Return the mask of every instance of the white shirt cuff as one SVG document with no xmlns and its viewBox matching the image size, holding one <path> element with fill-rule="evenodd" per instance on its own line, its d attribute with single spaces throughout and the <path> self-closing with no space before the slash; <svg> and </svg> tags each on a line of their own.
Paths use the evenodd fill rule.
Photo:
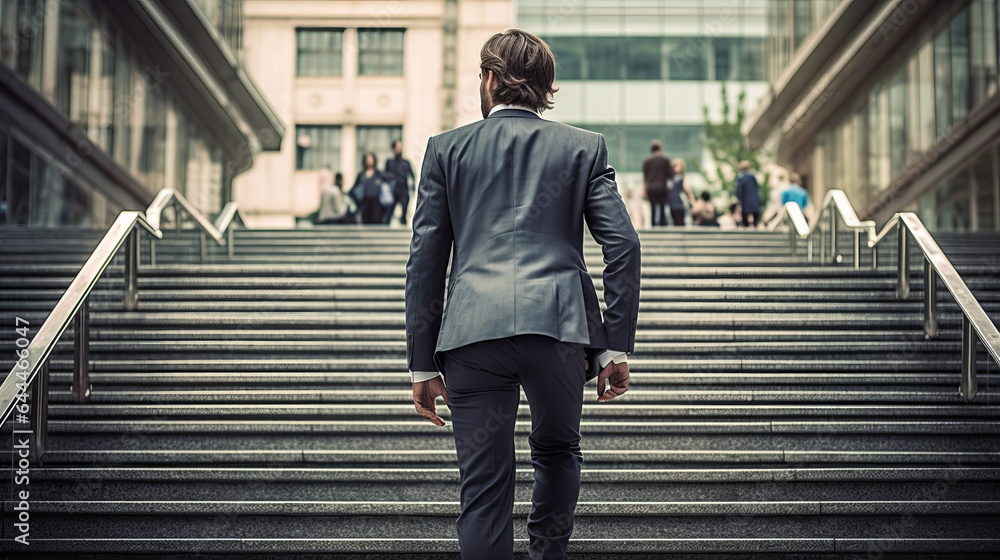
<svg viewBox="0 0 1000 560">
<path fill-rule="evenodd" d="M 598 358 L 602 370 L 612 361 L 617 364 L 623 363 L 627 363 L 627 353 L 625 352 L 613 350 L 606 350 L 599 355 Z"/>
<path fill-rule="evenodd" d="M 432 379 L 440 375 L 440 373 L 436 371 L 415 371 L 411 373 L 412 383 L 417 383 L 427 381 Z"/>
</svg>

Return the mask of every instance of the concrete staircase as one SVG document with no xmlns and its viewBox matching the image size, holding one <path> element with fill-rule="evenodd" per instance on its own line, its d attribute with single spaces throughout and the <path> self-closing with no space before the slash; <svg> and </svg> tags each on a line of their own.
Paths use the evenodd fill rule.
<svg viewBox="0 0 1000 560">
<path fill-rule="evenodd" d="M 90 298 L 92 399 L 81 405 L 71 400 L 72 332 L 67 332 L 51 362 L 49 451 L 31 473 L 31 546 L 13 543 L 12 470 L 0 473 L 4 497 L 2 550 L 39 557 L 88 557 L 215 554 L 246 558 L 283 554 L 322 558 L 457 558 L 458 475 L 451 430 L 434 426 L 414 414 L 404 356 L 403 283 L 409 233 L 393 229 L 320 228 L 294 231 L 236 231 L 233 261 L 224 247 L 208 245 L 202 265 L 198 235 L 170 232 L 153 249 L 143 241 L 138 311 L 122 311 L 122 266 L 116 262 Z M 979 353 L 979 395 L 973 404 L 959 399 L 960 314 L 945 290 L 940 289 L 939 339 L 923 340 L 920 259 L 913 256 L 913 294 L 905 301 L 895 300 L 894 254 L 880 247 L 878 270 L 807 263 L 802 250 L 792 256 L 785 233 L 680 231 L 643 231 L 643 293 L 630 392 L 611 403 L 596 404 L 594 382 L 586 387 L 583 424 L 585 471 L 570 556 L 592 558 L 801 558 L 805 557 L 992 558 L 1000 552 L 1000 371 Z M 13 348 L 13 316 L 27 317 L 36 330 L 103 233 L 0 230 L 0 321 L 0 348 Z M 1000 321 L 1000 236 L 943 235 L 939 239 L 990 316 Z M 530 421 L 523 398 L 517 431 L 520 461 L 515 512 L 517 551 L 524 556 L 532 474 L 526 445 Z M 600 292 L 601 251 L 590 242 L 586 258 Z"/>
</svg>

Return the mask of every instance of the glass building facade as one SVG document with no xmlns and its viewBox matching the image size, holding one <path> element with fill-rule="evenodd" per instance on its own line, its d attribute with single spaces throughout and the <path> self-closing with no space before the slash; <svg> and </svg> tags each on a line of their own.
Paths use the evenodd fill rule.
<svg viewBox="0 0 1000 560">
<path fill-rule="evenodd" d="M 824 184 L 845 189 L 856 205 L 866 206 L 889 189 L 907 168 L 933 165 L 940 144 L 947 147 L 960 139 L 968 116 L 996 96 L 998 85 L 997 0 L 973 0 L 967 3 L 955 2 L 955 9 L 903 48 L 899 49 L 853 98 L 851 108 L 824 128 L 816 138 L 818 156 L 823 158 Z M 998 161 L 997 146 L 993 145 L 936 188 L 920 197 L 919 209 L 925 222 L 940 230 L 998 229 L 998 195 L 991 162 Z"/>
<path fill-rule="evenodd" d="M 898 210 L 918 211 L 929 228 L 941 231 L 1000 230 L 1000 95 L 1000 34 L 1000 2 L 996 0 L 955 0 L 947 2 L 886 2 L 769 0 L 767 6 L 767 70 L 771 85 L 770 104 L 763 106 L 746 130 L 753 146 L 768 138 L 776 143 L 779 163 L 805 175 L 816 198 L 829 188 L 844 189 L 863 217 L 882 220 Z"/>
<path fill-rule="evenodd" d="M 550 45 L 557 62 L 555 107 L 546 117 L 604 134 L 608 144 L 610 164 L 617 170 L 620 185 L 627 190 L 640 186 L 642 162 L 649 156 L 651 140 L 660 140 L 668 157 L 683 157 L 692 173 L 702 169 L 704 150 L 704 124 L 706 107 L 713 122 L 721 119 L 721 84 L 727 83 L 729 103 L 735 107 L 737 94 L 745 91 L 748 104 L 753 105 L 765 91 L 764 1 L 760 0 L 741 1 L 685 0 L 666 2 L 636 0 L 569 3 L 558 0 L 522 0 L 517 3 L 517 26 L 539 35 Z M 697 188 L 701 179 L 695 174 L 691 177 Z"/>
<path fill-rule="evenodd" d="M 138 39 L 119 18 L 127 2 L 109 3 L 92 0 L 0 0 L 0 62 L 35 92 L 19 99 L 42 115 L 52 106 L 69 123 L 69 133 L 79 137 L 71 148 L 62 151 L 33 139 L 39 132 L 17 124 L 11 114 L 21 109 L 14 103 L 4 105 L 0 121 L 0 225 L 106 227 L 122 208 L 143 208 L 159 190 L 170 187 L 184 195 L 207 216 L 218 212 L 229 195 L 224 147 L 232 147 L 232 140 L 221 135 L 183 88 L 188 87 L 161 63 L 168 56 L 153 44 Z M 241 2 L 226 0 L 200 0 L 194 3 L 236 56 L 241 56 Z M 80 161 L 93 159 L 95 153 L 113 164 L 111 174 L 122 177 L 123 183 L 139 185 L 129 193 L 77 172 Z"/>
</svg>

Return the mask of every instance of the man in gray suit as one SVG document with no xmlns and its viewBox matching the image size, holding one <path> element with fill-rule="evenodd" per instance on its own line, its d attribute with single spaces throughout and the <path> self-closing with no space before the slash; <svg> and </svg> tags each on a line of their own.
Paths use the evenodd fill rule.
<svg viewBox="0 0 1000 560">
<path fill-rule="evenodd" d="M 573 516 L 580 490 L 580 422 L 585 382 L 598 377 L 598 402 L 606 402 L 626 392 L 629 380 L 627 353 L 633 352 L 639 297 L 640 265 L 639 241 L 615 182 L 615 172 L 608 164 L 604 136 L 542 119 L 539 112 L 552 107 L 555 62 L 547 44 L 528 32 L 512 29 L 489 38 L 481 50 L 481 95 L 484 120 L 429 138 L 422 166 L 405 284 L 407 363 L 412 375 L 415 409 L 434 424 L 445 426 L 435 409 L 435 397 L 442 396 L 450 408 L 461 477 L 461 513 L 456 523 L 463 559 L 510 559 L 513 555 L 513 504 L 516 461 L 514 443 L 515 419 L 522 387 L 528 399 L 533 424 L 529 439 L 535 476 L 531 511 L 528 517 L 529 553 L 532 559 L 563 558 L 573 526 Z M 584 223 L 604 250 L 604 316 L 583 256 Z M 443 294 L 450 255 L 447 303 Z"/>
</svg>

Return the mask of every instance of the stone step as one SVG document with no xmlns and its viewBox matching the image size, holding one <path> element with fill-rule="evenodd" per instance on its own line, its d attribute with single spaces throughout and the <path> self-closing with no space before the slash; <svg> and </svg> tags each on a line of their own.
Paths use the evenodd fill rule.
<svg viewBox="0 0 1000 560">
<path fill-rule="evenodd" d="M 988 484 L 1000 482 L 1000 468 L 963 466 L 938 467 L 934 466 L 780 467 L 672 468 L 612 469 L 592 468 L 586 463 L 581 470 L 581 480 L 588 484 L 613 483 L 661 483 L 679 486 L 705 483 L 787 488 L 804 483 L 829 483 L 845 487 L 858 483 L 875 483 L 885 481 L 895 483 L 944 483 L 949 485 L 979 482 Z M 163 482 L 177 481 L 198 482 L 277 482 L 356 483 L 362 482 L 395 484 L 406 483 L 457 483 L 461 479 L 457 466 L 431 468 L 389 467 L 245 467 L 241 466 L 207 467 L 170 466 L 166 467 L 123 467 L 99 465 L 95 467 L 36 467 L 33 473 L 37 480 L 52 481 Z M 521 483 L 533 481 L 533 469 L 529 466 L 516 469 L 516 480 Z M 10 483 L 16 470 L 9 468 L 0 468 L 0 480 Z"/>
<path fill-rule="evenodd" d="M 434 479 L 422 476 L 412 478 L 376 473 L 369 479 L 290 480 L 276 473 L 261 473 L 260 478 L 170 477 L 136 480 L 117 480 L 105 478 L 38 478 L 39 468 L 34 468 L 34 480 L 41 480 L 30 494 L 32 501 L 60 501 L 71 497 L 75 500 L 102 501 L 135 500 L 138 495 L 144 500 L 197 501 L 400 501 L 419 502 L 431 497 L 435 500 L 459 502 L 459 483 L 457 472 Z M 999 495 L 999 481 L 968 481 L 952 478 L 942 481 L 813 482 L 808 481 L 760 482 L 671 482 L 644 475 L 642 480 L 613 480 L 616 501 L 688 502 L 811 502 L 835 499 L 839 501 L 897 501 L 937 499 L 973 501 Z M 582 477 L 580 500 L 584 502 L 600 502 L 608 499 L 606 487 L 612 482 L 594 472 Z M 515 501 L 531 501 L 533 474 L 522 469 L 516 474 Z"/>
<path fill-rule="evenodd" d="M 959 369 L 959 356 L 916 355 L 897 356 L 892 359 L 813 359 L 801 358 L 789 359 L 743 358 L 737 357 L 709 360 L 685 358 L 664 360 L 629 359 L 630 368 L 638 372 L 695 373 L 777 372 L 792 373 L 804 370 L 846 373 L 873 373 L 877 374 L 922 372 L 927 373 L 953 373 L 957 384 Z M 394 353 L 371 358 L 334 360 L 329 357 L 293 358 L 271 355 L 255 358 L 224 358 L 213 352 L 212 358 L 162 358 L 152 361 L 91 357 L 91 371 L 178 372 L 282 372 L 348 372 L 407 371 L 404 357 Z M 981 353 L 977 371 L 981 374 L 989 372 L 997 374 L 997 366 Z M 72 358 L 68 356 L 64 359 L 51 359 L 53 369 L 66 371 L 72 369 Z"/>
<path fill-rule="evenodd" d="M 294 465 L 309 464 L 439 466 L 453 465 L 456 461 L 456 454 L 454 448 L 438 450 L 400 450 L 284 449 L 210 449 L 50 450 L 45 453 L 45 465 L 72 464 L 82 465 L 93 464 L 119 465 L 218 464 Z M 980 451 L 902 451 L 746 450 L 710 450 L 666 449 L 623 452 L 619 449 L 603 450 L 590 449 L 584 452 L 590 465 L 617 468 L 706 464 L 722 465 L 743 464 L 772 465 L 790 464 L 799 465 L 834 464 L 851 465 L 904 464 L 935 465 L 993 465 L 1000 461 L 1000 452 Z M 521 465 L 530 465 L 530 452 L 526 449 L 515 450 L 516 462 Z M 12 453 L 0 451 L 0 459 L 9 462 Z"/>
<path fill-rule="evenodd" d="M 955 387 L 935 389 L 911 390 L 900 389 L 874 391 L 870 390 L 790 389 L 769 390 L 759 389 L 653 389 L 630 385 L 630 391 L 616 400 L 633 404 L 691 403 L 704 402 L 805 403 L 958 403 L 966 402 L 959 396 L 957 382 Z M 94 388 L 88 402 L 93 404 L 116 403 L 225 403 L 230 402 L 249 403 L 412 403 L 412 389 L 307 389 L 290 389 L 279 386 L 274 388 L 240 389 L 232 387 L 192 389 L 145 389 L 141 390 Z M 1000 414 L 1000 391 L 979 391 L 974 402 L 993 403 Z M 50 402 L 66 403 L 74 401 L 70 391 L 50 388 Z M 527 406 L 527 399 L 521 394 L 521 406 Z M 588 397 L 594 389 L 584 391 Z"/>
<path fill-rule="evenodd" d="M 690 420 L 678 421 L 650 419 L 637 421 L 595 420 L 584 419 L 581 423 L 581 435 L 586 436 L 600 434 L 808 434 L 814 436 L 840 434 L 954 434 L 959 435 L 1000 434 L 1000 421 L 898 420 L 808 420 L 706 421 Z M 51 434 L 68 433 L 139 433 L 146 434 L 179 433 L 224 434 L 355 434 L 359 433 L 376 434 L 391 433 L 441 434 L 442 429 L 414 416 L 410 419 L 358 420 L 183 420 L 164 419 L 148 420 L 50 420 L 48 425 Z M 516 421 L 515 434 L 528 435 L 531 429 L 530 420 Z"/>
<path fill-rule="evenodd" d="M 786 560 L 806 558 L 814 554 L 890 555 L 895 560 L 943 560 L 959 553 L 963 559 L 992 559 L 1000 549 L 1000 539 L 986 537 L 978 538 L 929 538 L 920 536 L 892 538 L 808 537 L 795 538 L 747 537 L 730 538 L 722 537 L 622 537 L 608 538 L 605 520 L 594 519 L 594 523 L 577 522 L 573 534 L 592 533 L 593 537 L 578 536 L 570 539 L 568 552 L 575 557 L 615 560 L 654 560 L 670 554 L 673 559 L 718 560 L 726 558 L 752 557 L 758 560 Z M 179 538 L 174 535 L 188 532 L 184 527 L 169 527 L 169 535 L 162 538 L 124 537 L 109 539 L 87 537 L 71 538 L 31 538 L 33 550 L 42 554 L 70 550 L 74 551 L 74 559 L 106 559 L 108 554 L 210 554 L 216 558 L 263 559 L 278 554 L 294 554 L 297 559 L 388 560 L 404 555 L 409 560 L 460 560 L 459 547 L 455 537 L 357 537 L 327 538 L 308 535 L 308 527 L 292 528 L 286 527 L 300 518 L 288 517 L 276 523 L 269 520 L 263 525 L 283 535 L 304 534 L 300 537 L 277 536 L 272 538 L 219 536 Z M 526 536 L 516 532 L 514 559 L 527 559 L 528 540 Z M 867 524 L 885 534 L 900 524 L 897 518 L 887 523 Z M 775 533 L 786 533 L 784 522 L 763 527 L 756 517 L 754 526 Z M 646 534 L 660 534 L 656 530 L 677 534 L 671 527 L 635 527 L 631 527 Z M 0 540 L 0 549 L 23 551 L 23 544 Z M 338 519 L 325 520 L 324 527 L 333 526 L 338 529 L 353 530 Z M 917 533 L 934 524 L 916 524 L 913 532 Z M 412 527 L 415 535 L 421 535 L 425 527 Z M 156 528 L 155 518 L 148 523 Z M 866 525 L 858 520 L 855 525 Z"/>
<path fill-rule="evenodd" d="M 130 370 L 90 372 L 90 381 L 94 386 L 104 389 L 133 389 L 144 386 L 165 386 L 193 389 L 200 387 L 234 385 L 244 387 L 271 386 L 324 389 L 334 386 L 343 389 L 357 389 L 398 388 L 407 386 L 411 379 L 409 373 L 398 371 L 366 371 L 362 377 L 355 372 L 206 372 L 202 371 L 180 372 L 144 372 L 140 376 Z M 841 373 L 837 372 L 785 373 L 780 372 L 770 373 L 745 372 L 705 374 L 704 373 L 630 372 L 631 387 L 641 387 L 687 389 L 708 389 L 714 386 L 733 385 L 767 390 L 802 389 L 820 386 L 841 390 L 886 390 L 886 386 L 907 386 L 911 387 L 944 386 L 948 391 L 954 388 L 956 377 L 951 373 Z M 53 387 L 68 386 L 72 383 L 72 372 L 55 370 L 50 373 L 50 383 Z M 976 380 L 982 387 L 993 380 L 993 376 L 979 375 Z"/>
<path fill-rule="evenodd" d="M 731 403 L 719 404 L 705 403 L 683 404 L 632 404 L 616 400 L 608 403 L 596 403 L 588 396 L 583 405 L 584 417 L 627 419 L 691 418 L 696 417 L 706 420 L 712 418 L 726 419 L 739 418 L 818 418 L 863 417 L 867 419 L 911 418 L 996 418 L 1000 412 L 1000 407 L 977 404 L 841 404 L 825 403 L 819 404 Z M 312 404 L 256 404 L 250 407 L 244 404 L 93 404 L 54 404 L 49 406 L 50 417 L 78 417 L 83 418 L 106 417 L 182 417 L 199 416 L 249 417 L 276 416 L 287 418 L 309 416 L 330 419 L 414 419 L 413 404 L 366 403 Z M 530 418 L 528 410 L 522 407 L 518 412 L 518 418 Z M 438 400 L 438 410 L 447 411 L 447 407 Z"/>
<path fill-rule="evenodd" d="M 602 431 L 583 433 L 582 449 L 586 460 L 629 462 L 648 462 L 658 457 L 668 461 L 690 456 L 693 461 L 731 460 L 735 456 L 740 461 L 781 462 L 786 454 L 851 452 L 879 454 L 883 457 L 896 453 L 908 456 L 915 453 L 983 453 L 1000 458 L 1000 439 L 994 434 L 915 434 L 845 433 L 715 433 L 707 431 L 692 433 L 662 433 L 643 431 L 615 433 Z M 456 439 L 451 429 L 370 432 L 357 425 L 355 431 L 335 433 L 272 432 L 268 433 L 210 432 L 141 432 L 142 426 L 129 426 L 124 433 L 90 432 L 80 429 L 50 433 L 47 444 L 46 461 L 49 453 L 146 451 L 151 452 L 177 451 L 261 453 L 298 452 L 333 452 L 354 457 L 379 457 L 368 453 L 455 453 Z M 527 453 L 529 447 L 528 434 L 522 431 L 514 436 L 514 447 Z M 474 447 L 477 442 L 461 440 L 456 443 L 461 447 Z M 617 455 L 609 457 L 604 450 L 613 450 Z"/>
</svg>

